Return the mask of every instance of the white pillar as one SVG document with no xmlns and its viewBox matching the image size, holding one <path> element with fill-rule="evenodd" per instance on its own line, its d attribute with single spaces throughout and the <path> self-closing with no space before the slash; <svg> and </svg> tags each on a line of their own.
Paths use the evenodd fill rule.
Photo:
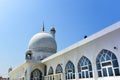
<svg viewBox="0 0 120 80">
<path fill-rule="evenodd" d="M 30 80 L 31 71 L 30 66 L 28 63 L 27 68 L 27 73 L 26 80 Z"/>
<path fill-rule="evenodd" d="M 78 69 L 77 65 L 78 65 L 76 61 L 74 67 L 75 65 L 75 80 L 78 80 L 79 79 L 78 74 Z"/>
</svg>

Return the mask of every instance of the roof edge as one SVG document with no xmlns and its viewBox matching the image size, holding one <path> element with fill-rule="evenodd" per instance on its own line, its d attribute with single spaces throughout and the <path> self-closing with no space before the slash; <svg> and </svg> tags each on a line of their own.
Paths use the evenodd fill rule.
<svg viewBox="0 0 120 80">
<path fill-rule="evenodd" d="M 52 55 L 46 58 L 41 61 L 42 63 L 47 62 L 47 61 L 59 56 L 63 54 L 76 48 L 80 46 L 84 45 L 89 42 L 101 37 L 102 36 L 106 35 L 107 34 L 120 28 L 119 24 L 120 26 L 120 21 L 116 22 L 116 23 L 109 26 L 94 34 L 90 36 L 85 39 L 81 40 L 78 42 L 60 51 L 55 54 Z"/>
<path fill-rule="evenodd" d="M 8 73 L 8 75 L 12 74 L 18 70 L 19 69 L 26 64 L 26 60 L 25 62 L 15 67 L 13 70 Z"/>
</svg>

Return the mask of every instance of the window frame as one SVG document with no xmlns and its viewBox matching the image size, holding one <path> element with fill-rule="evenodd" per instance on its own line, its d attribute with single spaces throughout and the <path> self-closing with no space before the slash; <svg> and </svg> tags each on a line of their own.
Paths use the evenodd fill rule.
<svg viewBox="0 0 120 80">
<path fill-rule="evenodd" d="M 79 79 L 82 78 L 93 78 L 93 74 L 91 61 L 86 57 L 84 56 L 82 56 L 79 61 L 78 64 L 78 75 Z M 82 67 L 86 67 L 86 69 L 85 69 Z"/>
<path fill-rule="evenodd" d="M 65 67 L 65 68 L 66 79 L 75 79 L 75 68 L 74 64 L 70 61 L 68 61 Z M 70 72 L 68 71 L 71 70 Z"/>
<path fill-rule="evenodd" d="M 107 77 L 112 76 L 116 76 L 115 69 L 119 69 L 118 70 L 119 75 L 118 73 L 119 76 L 120 74 L 118 60 L 116 56 L 113 52 L 112 52 L 108 50 L 104 49 L 100 51 L 96 59 L 96 64 L 98 73 L 98 77 Z M 110 68 L 113 70 L 111 72 L 113 73 L 110 73 Z M 118 63 L 113 63 L 113 61 L 116 61 Z M 107 76 L 106 75 L 105 73 L 107 73 Z M 113 67 L 116 66 L 118 67 Z M 109 63 L 111 64 L 108 64 Z M 103 64 L 104 64 L 104 65 L 103 66 Z M 102 73 L 99 73 L 100 72 Z"/>
</svg>

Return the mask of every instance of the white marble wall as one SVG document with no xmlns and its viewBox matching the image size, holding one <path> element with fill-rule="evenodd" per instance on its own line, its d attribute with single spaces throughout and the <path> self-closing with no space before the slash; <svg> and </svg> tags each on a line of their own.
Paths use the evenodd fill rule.
<svg viewBox="0 0 120 80">
<path fill-rule="evenodd" d="M 120 77 L 115 77 L 115 76 L 107 78 L 108 79 L 104 78 L 98 78 L 98 75 L 96 65 L 96 60 L 97 56 L 102 49 L 106 49 L 112 51 L 117 57 L 119 65 L 120 65 L 120 38 L 119 33 L 120 35 L 120 29 L 116 30 L 108 34 L 94 40 L 84 45 L 80 46 L 79 46 L 76 48 L 62 55 L 57 57 L 45 62 L 45 63 L 47 66 L 47 73 L 48 71 L 50 66 L 52 66 L 54 70 L 54 74 L 55 72 L 55 70 L 58 64 L 62 64 L 61 65 L 63 69 L 63 73 L 65 73 L 65 66 L 66 64 L 69 60 L 72 61 L 75 66 L 75 70 L 76 74 L 78 72 L 77 67 L 78 62 L 82 56 L 86 56 L 91 62 L 92 63 L 93 75 L 93 79 L 91 79 L 92 80 L 108 80 L 106 79 L 113 80 L 119 80 Z M 78 75 L 76 75 L 76 80 L 78 80 Z M 117 49 L 114 49 L 114 47 L 117 47 Z M 86 80 L 90 80 L 90 79 L 84 79 Z"/>
</svg>

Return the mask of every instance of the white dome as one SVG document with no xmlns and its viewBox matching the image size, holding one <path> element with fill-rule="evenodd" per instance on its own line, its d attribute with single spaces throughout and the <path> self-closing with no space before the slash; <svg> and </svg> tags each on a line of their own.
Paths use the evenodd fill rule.
<svg viewBox="0 0 120 80">
<path fill-rule="evenodd" d="M 34 35 L 31 39 L 29 43 L 29 47 L 28 45 L 29 50 L 39 52 L 44 52 L 55 53 L 57 51 L 57 47 L 56 42 L 52 35 L 48 33 L 42 32 L 40 33 L 38 33 Z"/>
</svg>

